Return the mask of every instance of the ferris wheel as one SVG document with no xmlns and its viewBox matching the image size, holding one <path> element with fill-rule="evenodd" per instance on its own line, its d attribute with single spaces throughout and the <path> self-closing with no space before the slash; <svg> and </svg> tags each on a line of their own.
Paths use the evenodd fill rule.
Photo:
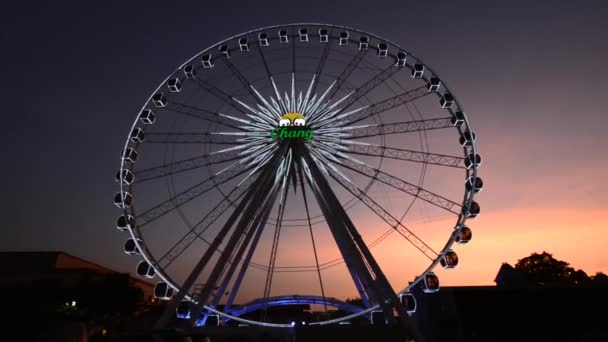
<svg viewBox="0 0 608 342">
<path fill-rule="evenodd" d="M 339 308 L 342 315 L 321 315 L 307 324 L 313 325 L 334 324 L 362 316 L 392 320 L 394 312 L 406 320 L 416 309 L 416 291 L 433 292 L 440 290 L 436 266 L 449 270 L 460 263 L 453 243 L 466 244 L 473 236 L 465 221 L 478 216 L 480 209 L 474 197 L 484 186 L 476 171 L 481 163 L 475 135 L 460 103 L 434 70 L 399 45 L 374 34 L 347 27 L 319 24 L 291 24 L 261 28 L 228 38 L 193 56 L 160 83 L 144 104 L 128 133 L 116 179 L 121 186 L 113 201 L 122 210 L 116 228 L 129 234 L 123 250 L 140 257 L 135 273 L 144 278 L 157 278 L 155 297 L 171 301 L 163 322 L 175 315 L 200 325 L 210 314 L 243 323 L 282 327 L 292 324 L 250 314 L 276 305 L 305 304 Z M 337 297 L 347 288 L 362 300 L 363 306 L 354 306 Z"/>
</svg>

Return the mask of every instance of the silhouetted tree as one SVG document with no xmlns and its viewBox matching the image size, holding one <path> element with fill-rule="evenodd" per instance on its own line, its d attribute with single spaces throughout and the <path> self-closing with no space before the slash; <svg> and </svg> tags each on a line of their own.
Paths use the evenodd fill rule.
<svg viewBox="0 0 608 342">
<path fill-rule="evenodd" d="M 601 272 L 597 272 L 594 276 L 591 277 L 591 281 L 592 285 L 597 286 L 602 286 L 600 287 L 608 286 L 608 275 L 605 274 Z"/>
<path fill-rule="evenodd" d="M 356 297 L 354 298 L 348 298 L 344 301 L 347 303 L 355 306 L 364 307 L 364 304 L 361 298 Z"/>
<path fill-rule="evenodd" d="M 538 285 L 582 285 L 588 283 L 590 280 L 589 276 L 582 270 L 576 270 L 570 266 L 567 262 L 555 259 L 551 254 L 544 252 L 540 254 L 534 253 L 527 257 L 519 260 L 515 265 L 515 269 L 523 273 L 529 282 Z"/>
</svg>

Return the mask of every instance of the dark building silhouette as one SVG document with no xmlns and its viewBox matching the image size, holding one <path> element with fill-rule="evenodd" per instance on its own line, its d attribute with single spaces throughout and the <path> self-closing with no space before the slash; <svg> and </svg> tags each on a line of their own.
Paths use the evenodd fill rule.
<svg viewBox="0 0 608 342">
<path fill-rule="evenodd" d="M 45 251 L 41 252 L 0 252 L 0 287 L 13 286 L 25 287 L 36 286 L 42 282 L 54 281 L 57 285 L 67 287 L 78 286 L 78 282 L 83 279 L 92 275 L 116 275 L 120 273 L 108 268 L 61 251 Z M 154 302 L 153 291 L 154 285 L 143 280 L 126 274 L 129 284 L 141 290 L 144 296 L 143 300 L 150 302 Z"/>
<path fill-rule="evenodd" d="M 3 306 L 0 310 L 0 321 L 16 340 L 54 340 L 50 337 L 64 336 L 59 340 L 86 341 L 85 335 L 99 334 L 101 328 L 108 330 L 108 335 L 123 336 L 119 339 L 109 336 L 98 339 L 103 341 L 130 340 L 127 336 L 146 336 L 148 330 L 158 318 L 164 306 L 153 300 L 153 285 L 144 281 L 62 252 L 1 252 L 0 257 L 0 291 L 3 295 Z M 605 322 L 604 310 L 608 307 L 608 277 L 603 276 L 588 284 L 540 286 L 528 281 L 525 275 L 505 262 L 500 268 L 495 280 L 497 286 L 442 287 L 440 291 L 433 293 L 414 292 L 418 303 L 415 317 L 426 342 L 449 341 L 608 341 L 608 326 Z M 331 340 L 360 341 L 402 341 L 399 330 L 392 327 L 374 327 L 363 317 L 348 324 L 317 327 L 297 326 L 293 332 L 247 327 L 228 326 L 205 329 L 200 334 L 211 336 L 213 341 L 244 340 L 253 336 L 268 336 L 267 340 L 288 341 L 315 341 Z M 273 308 L 266 313 L 272 321 L 315 321 L 321 313 L 310 312 L 310 306 L 302 306 Z M 136 306 L 122 306 L 118 304 L 134 300 L 128 289 L 136 288 Z M 101 315 L 95 313 L 93 309 L 79 311 L 81 305 L 93 308 L 97 305 Z M 248 318 L 259 319 L 260 312 L 252 312 Z M 183 326 L 186 322 L 175 319 L 176 327 Z M 332 311 L 323 319 L 339 313 Z"/>
<path fill-rule="evenodd" d="M 426 342 L 445 341 L 597 341 L 608 341 L 608 326 L 605 319 L 605 309 L 608 305 L 608 286 L 575 286 L 571 285 L 553 286 L 534 286 L 528 283 L 524 275 L 508 264 L 502 264 L 495 281 L 498 286 L 480 286 L 442 287 L 440 291 L 428 294 L 422 293 L 418 294 L 418 309 L 415 316 L 423 333 L 427 338 Z"/>
<path fill-rule="evenodd" d="M 9 335 L 19 337 L 23 340 L 35 340 L 46 337 L 44 340 L 80 340 L 85 335 L 114 331 L 135 329 L 141 317 L 160 305 L 153 295 L 153 285 L 143 280 L 125 273 L 121 273 L 63 252 L 0 252 L 0 292 L 3 296 L 3 304 L 0 310 L 0 324 L 9 329 L 3 330 Z M 144 329 L 144 324 L 140 324 L 140 329 Z"/>
</svg>

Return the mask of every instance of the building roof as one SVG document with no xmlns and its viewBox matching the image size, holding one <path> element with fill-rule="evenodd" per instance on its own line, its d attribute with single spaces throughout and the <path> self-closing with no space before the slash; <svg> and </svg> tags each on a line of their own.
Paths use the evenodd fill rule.
<svg viewBox="0 0 608 342">
<path fill-rule="evenodd" d="M 497 286 L 525 286 L 529 285 L 524 274 L 523 274 L 508 263 L 503 263 L 500 268 L 496 277 L 494 281 L 496 282 Z"/>
<path fill-rule="evenodd" d="M 50 273 L 58 270 L 81 269 L 87 269 L 102 274 L 122 273 L 78 257 L 62 251 L 17 251 L 15 252 L 0 252 L 0 274 L 17 274 Z M 153 285 L 141 279 L 129 275 L 132 281 L 144 286 L 153 286 Z"/>
</svg>

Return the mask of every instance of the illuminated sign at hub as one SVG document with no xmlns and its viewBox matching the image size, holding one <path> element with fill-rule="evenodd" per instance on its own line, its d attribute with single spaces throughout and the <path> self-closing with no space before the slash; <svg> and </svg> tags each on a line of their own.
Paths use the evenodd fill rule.
<svg viewBox="0 0 608 342">
<path fill-rule="evenodd" d="M 308 141 L 312 138 L 314 131 L 309 128 L 305 128 L 305 118 L 299 113 L 294 112 L 290 112 L 283 115 L 279 121 L 279 126 L 271 130 L 270 134 L 270 138 L 275 139 L 295 139 L 302 138 Z"/>
<path fill-rule="evenodd" d="M 293 139 L 302 138 L 306 140 L 310 140 L 313 135 L 313 129 L 296 128 L 288 127 L 290 128 L 284 127 L 278 127 L 273 129 L 270 133 L 270 137 L 273 139 Z"/>
</svg>

